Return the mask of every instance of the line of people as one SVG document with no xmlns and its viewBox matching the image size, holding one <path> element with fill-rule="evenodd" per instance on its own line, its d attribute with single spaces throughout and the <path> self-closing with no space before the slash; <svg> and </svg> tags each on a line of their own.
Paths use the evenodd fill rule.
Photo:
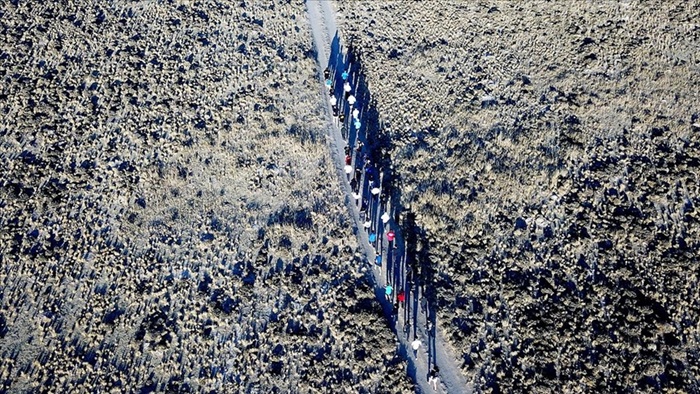
<svg viewBox="0 0 700 394">
<path fill-rule="evenodd" d="M 336 95 L 336 84 L 337 74 L 330 68 L 325 68 L 324 73 L 325 84 L 328 89 L 333 116 L 337 118 L 347 144 L 344 149 L 345 157 L 345 164 L 344 171 L 347 177 L 356 206 L 359 206 L 360 218 L 368 235 L 368 240 L 375 250 L 375 269 L 381 268 L 383 261 L 383 243 L 386 239 L 388 252 L 398 249 L 396 232 L 389 224 L 391 216 L 387 208 L 391 191 L 386 186 L 382 188 L 382 181 L 385 174 L 382 167 L 378 170 L 370 158 L 370 154 L 361 139 L 362 124 L 361 117 L 362 113 L 350 80 L 350 69 L 344 69 L 340 75 L 340 81 L 342 85 L 342 93 Z M 392 306 L 392 317 L 396 322 L 401 306 L 406 307 L 406 291 L 403 287 L 395 293 L 392 281 L 388 279 L 384 290 L 386 299 Z M 439 370 L 435 365 L 428 377 L 428 382 L 437 390 Z M 354 128 L 354 140 L 346 129 L 346 113 L 350 114 L 352 120 L 351 124 Z M 414 336 L 414 340 L 411 344 L 415 354 L 421 345 L 421 340 Z M 402 271 L 399 285 L 406 284 L 406 273 Z M 378 219 L 382 221 L 382 227 L 378 228 Z M 432 332 L 432 327 L 427 327 L 428 335 Z M 394 264 L 394 269 L 398 269 L 398 264 Z M 386 264 L 393 264 L 390 260 Z M 352 143 L 354 150 L 350 147 Z"/>
</svg>

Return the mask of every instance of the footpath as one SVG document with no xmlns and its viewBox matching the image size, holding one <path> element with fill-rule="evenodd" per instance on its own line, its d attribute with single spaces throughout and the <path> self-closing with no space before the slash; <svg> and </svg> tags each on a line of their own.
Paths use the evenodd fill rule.
<svg viewBox="0 0 700 394">
<path fill-rule="evenodd" d="M 337 171 L 343 179 L 341 183 L 347 197 L 346 202 L 355 223 L 356 234 L 366 257 L 366 270 L 370 271 L 375 287 L 375 293 L 397 338 L 397 351 L 408 363 L 408 374 L 415 381 L 417 393 L 472 393 L 472 387 L 461 373 L 453 351 L 443 339 L 437 327 L 434 294 L 430 288 L 433 271 L 426 257 L 427 249 L 416 250 L 420 231 L 415 225 L 413 212 L 400 207 L 400 190 L 396 186 L 401 174 L 395 174 L 390 155 L 391 139 L 379 122 L 379 117 L 362 71 L 361 60 L 356 50 L 350 45 L 344 49 L 335 21 L 335 12 L 329 0 L 307 0 L 306 4 L 319 64 L 324 71 L 320 77 L 323 83 L 327 110 L 332 123 L 329 127 L 330 146 Z"/>
</svg>

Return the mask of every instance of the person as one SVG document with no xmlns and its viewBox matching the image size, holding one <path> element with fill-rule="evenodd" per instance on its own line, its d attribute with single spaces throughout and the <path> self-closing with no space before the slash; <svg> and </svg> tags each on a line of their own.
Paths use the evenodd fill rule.
<svg viewBox="0 0 700 394">
<path fill-rule="evenodd" d="M 333 116 L 337 116 L 339 112 L 339 109 L 337 105 L 333 105 L 332 108 Z"/>
<path fill-rule="evenodd" d="M 349 176 L 353 171 L 353 167 L 350 165 L 345 165 L 344 169 L 345 173 Z"/>
<path fill-rule="evenodd" d="M 421 343 L 420 339 L 416 338 L 415 340 L 411 342 L 411 346 L 414 352 L 414 354 L 417 352 L 421 345 Z"/>
<path fill-rule="evenodd" d="M 355 108 L 352 113 L 353 118 L 357 120 L 359 120 L 359 113 L 360 113 L 358 108 Z"/>
<path fill-rule="evenodd" d="M 356 130 L 359 130 L 361 126 L 361 122 L 359 120 L 355 120 L 354 125 Z"/>
<path fill-rule="evenodd" d="M 344 84 L 343 88 L 345 93 L 350 93 L 352 89 L 350 83 L 346 81 Z"/>
<path fill-rule="evenodd" d="M 361 197 L 361 195 L 357 193 L 353 192 L 352 194 L 354 199 L 358 202 Z M 351 180 L 351 184 L 352 186 L 352 182 Z"/>
<path fill-rule="evenodd" d="M 363 227 L 367 230 L 369 230 L 371 226 L 371 222 L 370 220 L 366 220 L 363 224 Z"/>
<path fill-rule="evenodd" d="M 352 161 L 352 156 L 348 155 L 346 155 L 345 160 L 345 164 L 347 165 L 351 165 Z"/>
<path fill-rule="evenodd" d="M 332 81 L 330 79 L 326 79 L 325 81 L 325 85 L 329 91 L 332 91 Z"/>
<path fill-rule="evenodd" d="M 382 222 L 385 224 L 387 224 L 390 219 L 390 215 L 385 211 L 381 217 Z M 373 195 L 374 193 L 374 188 L 372 191 Z"/>
<path fill-rule="evenodd" d="M 349 76 L 349 74 L 347 70 L 345 70 L 341 75 L 341 76 L 344 81 L 348 81 L 347 80 Z"/>
<path fill-rule="evenodd" d="M 330 97 L 330 101 L 331 105 L 335 107 L 337 104 L 337 97 L 336 99 L 335 95 L 331 95 Z"/>
<path fill-rule="evenodd" d="M 371 189 L 371 194 L 375 196 L 379 194 L 380 190 L 380 188 L 376 187 L 375 187 Z"/>
<path fill-rule="evenodd" d="M 401 303 L 405 302 L 405 292 L 404 290 L 400 290 L 397 294 L 397 301 Z"/>
<path fill-rule="evenodd" d="M 382 192 L 380 195 L 380 199 L 381 209 L 385 209 L 388 201 L 388 196 L 386 192 Z"/>
<path fill-rule="evenodd" d="M 429 374 L 428 379 L 429 384 L 432 384 L 434 390 L 437 390 L 437 386 L 439 378 L 439 369 L 436 365 L 434 367 Z"/>
<path fill-rule="evenodd" d="M 347 101 L 350 106 L 353 106 L 355 104 L 356 100 L 356 99 L 353 95 L 349 95 L 347 98 Z"/>
<path fill-rule="evenodd" d="M 365 168 L 366 166 L 365 172 L 369 180 L 373 180 L 374 176 L 374 169 L 371 165 L 368 158 L 365 161 Z"/>
<path fill-rule="evenodd" d="M 341 112 L 338 116 L 339 121 L 341 124 L 344 123 L 345 117 L 346 116 L 342 113 Z"/>
<path fill-rule="evenodd" d="M 376 240 L 376 235 L 375 233 L 371 233 L 368 238 L 370 243 L 374 243 Z"/>
<path fill-rule="evenodd" d="M 328 80 L 330 77 L 330 70 L 329 68 L 325 68 L 324 73 L 324 79 Z"/>
<path fill-rule="evenodd" d="M 399 303 L 397 302 L 396 301 L 393 305 L 392 312 L 392 316 L 396 317 L 398 315 L 399 309 Z"/>
<path fill-rule="evenodd" d="M 375 259 L 375 262 L 377 266 L 381 266 L 382 261 L 382 257 L 381 255 L 377 255 Z"/>
<path fill-rule="evenodd" d="M 385 288 L 385 296 L 388 301 L 392 300 L 391 299 L 392 291 L 393 291 L 393 287 L 389 284 L 387 284 Z"/>
<path fill-rule="evenodd" d="M 364 143 L 362 141 L 358 141 L 357 147 L 356 148 L 356 152 L 360 153 L 362 150 L 364 146 Z"/>
<path fill-rule="evenodd" d="M 394 239 L 396 239 L 396 234 L 393 229 L 388 231 L 390 232 L 386 233 L 386 240 L 389 241 L 389 247 L 394 247 L 392 248 L 396 249 L 396 245 L 394 245 Z"/>
<path fill-rule="evenodd" d="M 344 148 L 344 152 L 346 156 L 349 155 L 350 155 L 350 147 L 346 145 Z"/>
<path fill-rule="evenodd" d="M 390 232 L 386 233 L 386 238 L 388 242 L 389 240 L 389 246 L 395 248 L 393 249 L 398 249 L 398 244 L 395 242 L 394 241 L 396 238 L 396 234 L 393 229 L 388 231 Z"/>
</svg>

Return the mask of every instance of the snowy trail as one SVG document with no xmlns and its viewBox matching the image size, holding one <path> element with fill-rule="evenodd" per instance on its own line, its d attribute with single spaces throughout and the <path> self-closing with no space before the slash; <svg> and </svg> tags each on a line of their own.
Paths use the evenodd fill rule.
<svg viewBox="0 0 700 394">
<path fill-rule="evenodd" d="M 416 392 L 421 393 L 472 393 L 472 384 L 468 383 L 458 367 L 458 361 L 455 357 L 455 353 L 443 339 L 439 330 L 433 330 L 434 335 L 430 336 L 426 327 L 428 310 L 420 305 L 426 299 L 419 288 L 413 292 L 407 291 L 406 306 L 412 305 L 411 313 L 399 313 L 397 321 L 390 322 L 397 336 L 398 351 L 408 362 L 408 373 L 416 383 Z M 307 0 L 306 4 L 320 68 L 324 69 L 328 63 L 334 37 L 338 34 L 332 2 L 327 0 Z M 334 118 L 329 125 L 329 142 L 337 171 L 342 180 L 341 184 L 346 194 L 346 203 L 355 222 L 356 233 L 368 261 L 375 262 L 375 248 L 370 244 L 367 232 L 362 230 L 362 224 L 359 214 L 359 209 L 352 196 L 353 191 L 344 172 L 344 148 L 347 142 Z M 385 312 L 392 310 L 392 304 L 384 298 L 384 286 L 391 277 L 398 277 L 398 281 L 392 281 L 398 289 L 398 284 L 406 283 L 404 262 L 391 267 L 391 259 L 387 257 L 387 262 L 379 268 L 372 263 L 375 268 L 371 269 L 375 284 L 375 293 Z M 404 239 L 398 233 L 396 241 L 400 248 L 388 251 L 387 242 L 380 242 L 383 257 L 395 254 L 404 260 Z M 440 368 L 440 384 L 437 391 L 426 381 L 432 363 Z M 411 348 L 411 342 L 416 338 L 423 343 L 416 354 Z M 327 104 L 327 112 L 332 119 L 332 113 L 329 97 L 324 89 L 323 94 Z M 391 228 L 399 228 L 392 220 L 388 223 Z M 400 268 L 399 273 L 386 270 Z M 377 228 L 383 227 L 382 223 L 377 223 Z M 362 140 L 362 136 L 357 135 L 357 139 Z"/>
</svg>

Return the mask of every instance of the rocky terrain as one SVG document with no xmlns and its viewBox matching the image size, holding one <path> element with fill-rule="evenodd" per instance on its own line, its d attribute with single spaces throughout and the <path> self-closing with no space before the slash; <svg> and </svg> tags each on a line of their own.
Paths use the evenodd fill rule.
<svg viewBox="0 0 700 394">
<path fill-rule="evenodd" d="M 321 87 L 303 1 L 107 1 L 27 2 L 12 0 L 0 4 L 0 262 L 0 392 L 373 392 L 411 392 L 413 388 L 367 277 L 328 152 Z"/>
<path fill-rule="evenodd" d="M 700 57 L 700 9 L 695 1 L 560 2 L 443 2 L 357 1 L 338 1 L 340 31 L 358 52 L 381 117 L 392 160 L 399 175 L 400 202 L 416 215 L 417 251 L 431 270 L 432 301 L 438 309 L 438 326 L 461 356 L 461 367 L 478 392 L 700 392 L 700 351 L 697 250 L 700 246 L 698 219 L 700 148 Z"/>
</svg>

